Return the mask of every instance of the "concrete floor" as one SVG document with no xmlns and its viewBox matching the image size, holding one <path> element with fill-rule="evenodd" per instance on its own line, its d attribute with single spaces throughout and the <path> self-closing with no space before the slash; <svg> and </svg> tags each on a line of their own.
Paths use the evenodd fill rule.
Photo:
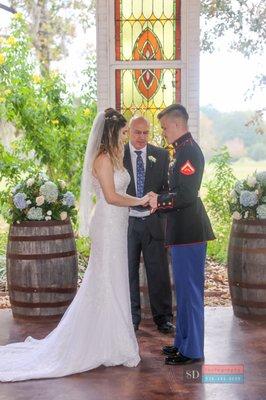
<svg viewBox="0 0 266 400">
<path fill-rule="evenodd" d="M 185 400 L 225 400 L 266 400 L 266 322 L 244 321 L 233 316 L 231 307 L 206 307 L 205 350 L 205 364 L 244 364 L 244 384 L 215 384 L 189 383 L 185 382 L 183 376 L 184 370 L 183 366 L 176 367 L 164 365 L 164 359 L 160 352 L 160 348 L 166 344 L 171 344 L 171 337 L 158 333 L 150 319 L 142 324 L 138 333 L 142 361 L 137 368 L 115 367 L 106 368 L 102 367 L 92 371 L 58 379 L 28 381 L 16 383 L 0 383 L 0 400 L 117 400 L 160 400 L 164 399 Z M 45 336 L 56 324 L 52 323 L 14 322 L 10 310 L 0 310 L 0 345 L 22 340 L 29 335 L 38 338 Z"/>
</svg>

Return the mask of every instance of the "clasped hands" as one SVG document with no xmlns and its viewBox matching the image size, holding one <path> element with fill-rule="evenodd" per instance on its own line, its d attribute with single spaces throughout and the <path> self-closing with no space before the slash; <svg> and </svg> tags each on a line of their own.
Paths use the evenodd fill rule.
<svg viewBox="0 0 266 400">
<path fill-rule="evenodd" d="M 144 207 L 150 207 L 151 211 L 151 213 L 154 213 L 158 207 L 157 208 L 157 204 L 158 194 L 157 194 L 153 192 L 149 192 L 140 200 L 142 200 L 141 205 Z"/>
</svg>

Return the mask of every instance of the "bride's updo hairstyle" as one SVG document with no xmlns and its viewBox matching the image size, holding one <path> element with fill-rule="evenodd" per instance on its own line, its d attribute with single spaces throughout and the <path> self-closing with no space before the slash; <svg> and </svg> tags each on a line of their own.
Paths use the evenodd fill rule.
<svg viewBox="0 0 266 400">
<path fill-rule="evenodd" d="M 123 167 L 123 155 L 124 143 L 120 140 L 119 133 L 121 129 L 127 125 L 127 120 L 117 111 L 112 108 L 105 109 L 105 120 L 103 133 L 101 141 L 100 149 L 98 155 L 104 153 L 108 153 L 114 166 L 119 169 Z"/>
</svg>

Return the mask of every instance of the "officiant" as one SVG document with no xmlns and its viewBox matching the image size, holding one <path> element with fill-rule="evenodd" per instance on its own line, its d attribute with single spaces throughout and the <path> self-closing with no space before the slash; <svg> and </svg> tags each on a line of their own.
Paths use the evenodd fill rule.
<svg viewBox="0 0 266 400">
<path fill-rule="evenodd" d="M 160 332 L 165 333 L 171 333 L 175 330 L 172 324 L 172 301 L 169 269 L 166 250 L 164 246 L 165 216 L 157 213 L 151 215 L 150 211 L 143 209 L 143 207 L 130 208 L 128 234 L 128 253 L 129 275 L 130 290 L 132 317 L 135 331 L 138 330 L 141 319 L 141 312 L 139 278 L 140 256 L 142 251 L 146 271 L 149 297 L 153 319 Z M 168 190 L 168 172 L 169 160 L 167 151 L 148 143 L 150 126 L 149 121 L 140 115 L 132 118 L 129 124 L 129 143 L 125 145 L 124 165 L 132 178 L 127 191 L 129 195 L 140 197 L 151 191 L 158 193 L 164 192 Z"/>
</svg>

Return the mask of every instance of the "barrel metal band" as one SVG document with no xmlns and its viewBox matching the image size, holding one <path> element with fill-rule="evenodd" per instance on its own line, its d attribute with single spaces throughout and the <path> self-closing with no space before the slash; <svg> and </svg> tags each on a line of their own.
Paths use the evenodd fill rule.
<svg viewBox="0 0 266 400">
<path fill-rule="evenodd" d="M 256 219 L 252 220 L 243 219 L 239 220 L 234 220 L 233 223 L 235 225 L 247 225 L 245 226 L 254 225 L 260 225 L 258 226 L 266 225 L 266 220 L 264 219 Z"/>
<path fill-rule="evenodd" d="M 71 303 L 72 299 L 66 300 L 68 301 L 54 302 L 56 303 L 48 302 L 44 302 L 32 303 L 17 301 L 10 299 L 10 301 L 11 305 L 16 307 L 31 308 L 44 308 L 42 307 L 53 308 L 67 306 Z"/>
<path fill-rule="evenodd" d="M 266 255 L 266 248 L 249 248 L 238 246 L 230 245 L 230 250 L 232 250 L 236 252 L 247 253 L 258 254 L 265 253 Z"/>
<path fill-rule="evenodd" d="M 13 285 L 9 285 L 9 291 L 13 291 L 31 293 L 75 293 L 76 291 L 76 287 L 69 287 L 65 288 L 59 287 L 25 287 Z"/>
<path fill-rule="evenodd" d="M 241 232 L 233 231 L 231 235 L 233 237 L 243 238 L 258 239 L 266 239 L 266 233 L 253 233 Z"/>
<path fill-rule="evenodd" d="M 229 285 L 243 288 L 258 289 L 266 289 L 266 283 L 251 283 L 235 281 L 229 281 Z"/>
<path fill-rule="evenodd" d="M 10 241 L 17 241 L 21 242 L 26 241 L 37 241 L 56 240 L 70 238 L 74 238 L 74 235 L 71 231 L 70 233 L 54 235 L 45 235 L 27 236 L 20 236 L 10 235 L 9 238 Z"/>
<path fill-rule="evenodd" d="M 266 308 L 266 302 L 265 302 L 247 301 L 234 298 L 232 298 L 232 301 L 233 305 L 243 306 L 247 307 L 256 308 Z"/>
<path fill-rule="evenodd" d="M 46 315 L 29 315 L 21 314 L 17 312 L 14 312 L 14 309 L 13 312 L 13 317 L 17 319 L 27 320 L 32 321 L 39 321 L 44 320 L 42 321 L 49 322 L 54 320 L 58 321 L 57 320 L 62 318 L 63 312 L 59 313 L 60 314 Z"/>
<path fill-rule="evenodd" d="M 75 250 L 72 251 L 64 252 L 60 253 L 42 254 L 17 254 L 7 253 L 7 257 L 8 259 L 25 260 L 35 260 L 33 259 L 39 260 L 43 259 L 44 260 L 48 259 L 61 258 L 73 256 L 77 255 Z"/>
<path fill-rule="evenodd" d="M 41 221 L 25 221 L 18 223 L 13 223 L 13 225 L 11 225 L 11 229 L 13 227 L 18 228 L 23 227 L 42 227 L 53 226 L 66 225 L 70 225 L 70 223 L 69 219 L 65 219 L 67 220 L 59 220 Z"/>
</svg>

